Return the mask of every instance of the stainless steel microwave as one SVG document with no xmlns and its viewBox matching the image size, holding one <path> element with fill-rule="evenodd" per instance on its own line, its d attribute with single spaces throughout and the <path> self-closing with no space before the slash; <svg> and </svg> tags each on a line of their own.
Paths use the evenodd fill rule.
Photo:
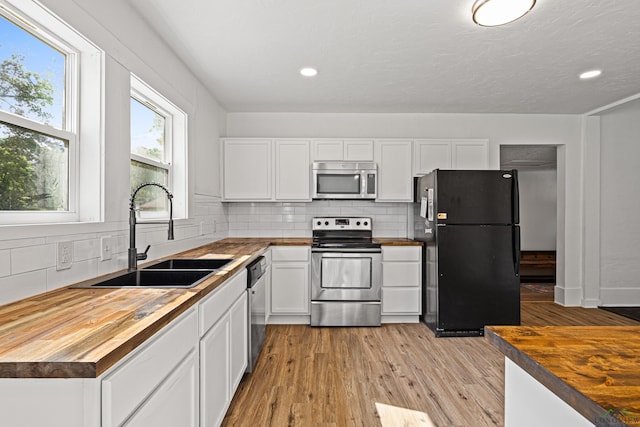
<svg viewBox="0 0 640 427">
<path fill-rule="evenodd" d="M 312 166 L 312 176 L 313 184 L 312 199 L 375 199 L 377 194 L 377 167 L 376 163 L 370 162 L 314 162 Z"/>
</svg>

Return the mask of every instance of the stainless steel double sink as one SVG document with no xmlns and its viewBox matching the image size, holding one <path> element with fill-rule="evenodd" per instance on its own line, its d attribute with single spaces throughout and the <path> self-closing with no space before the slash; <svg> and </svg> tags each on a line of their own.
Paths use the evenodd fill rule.
<svg viewBox="0 0 640 427">
<path fill-rule="evenodd" d="M 123 273 L 114 277 L 93 282 L 88 282 L 78 285 L 72 286 L 72 288 L 190 288 L 194 287 L 234 260 L 226 258 L 175 258 L 161 261 L 138 270 Z"/>
</svg>

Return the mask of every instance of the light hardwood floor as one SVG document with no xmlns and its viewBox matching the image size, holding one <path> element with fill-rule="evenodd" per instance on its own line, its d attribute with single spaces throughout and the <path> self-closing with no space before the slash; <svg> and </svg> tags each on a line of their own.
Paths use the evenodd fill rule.
<svg viewBox="0 0 640 427">
<path fill-rule="evenodd" d="M 484 338 L 437 338 L 424 324 L 386 324 L 379 328 L 315 328 L 299 325 L 270 325 L 266 342 L 253 374 L 244 377 L 222 424 L 228 426 L 381 426 L 385 427 L 434 425 L 440 427 L 503 426 L 504 357 Z M 634 321 L 599 309 L 566 308 L 553 303 L 551 293 L 542 297 L 522 290 L 522 325 L 639 325 Z M 386 405 L 380 416 L 375 405 Z"/>
</svg>

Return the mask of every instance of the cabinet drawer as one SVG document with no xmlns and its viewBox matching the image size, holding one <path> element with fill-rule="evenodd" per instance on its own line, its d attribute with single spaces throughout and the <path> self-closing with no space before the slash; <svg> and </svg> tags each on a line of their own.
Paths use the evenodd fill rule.
<svg viewBox="0 0 640 427">
<path fill-rule="evenodd" d="M 199 322 L 200 332 L 199 336 L 202 337 L 220 318 L 232 305 L 237 298 L 247 289 L 247 274 L 246 269 L 243 269 L 215 290 L 199 304 Z"/>
<path fill-rule="evenodd" d="M 420 314 L 421 308 L 421 288 L 382 288 L 382 314 Z"/>
<path fill-rule="evenodd" d="M 192 308 L 172 325 L 161 331 L 159 336 L 142 350 L 119 366 L 102 380 L 103 409 L 103 426 L 111 426 L 120 425 L 159 385 L 177 366 L 180 362 L 197 345 L 197 319 L 196 310 Z"/>
<path fill-rule="evenodd" d="M 302 261 L 309 261 L 309 256 L 310 248 L 306 246 L 273 246 L 271 249 L 272 262 Z"/>
<path fill-rule="evenodd" d="M 389 286 L 418 287 L 421 285 L 421 278 L 420 263 L 412 262 L 382 262 L 382 286 Z"/>
<path fill-rule="evenodd" d="M 382 261 L 421 261 L 421 246 L 386 246 L 382 245 Z"/>
</svg>

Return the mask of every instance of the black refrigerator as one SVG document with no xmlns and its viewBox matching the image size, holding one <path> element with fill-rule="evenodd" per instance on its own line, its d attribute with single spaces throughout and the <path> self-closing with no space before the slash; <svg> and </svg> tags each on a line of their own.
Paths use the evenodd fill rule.
<svg viewBox="0 0 640 427">
<path fill-rule="evenodd" d="M 436 170 L 415 180 L 414 226 L 414 239 L 424 241 L 423 260 L 422 320 L 434 331 L 436 337 L 457 336 L 482 336 L 486 325 L 520 325 L 520 300 L 519 279 L 520 245 L 518 181 L 516 170 Z"/>
</svg>

